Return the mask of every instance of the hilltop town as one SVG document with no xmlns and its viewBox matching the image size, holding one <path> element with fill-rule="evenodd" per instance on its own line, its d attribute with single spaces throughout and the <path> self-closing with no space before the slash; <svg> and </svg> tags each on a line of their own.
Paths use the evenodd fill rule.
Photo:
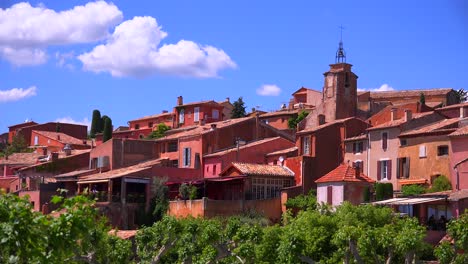
<svg viewBox="0 0 468 264">
<path fill-rule="evenodd" d="M 339 49 L 335 61 L 323 75 L 323 90 L 317 90 L 301 87 L 293 92 L 289 102 L 276 111 L 266 112 L 254 110 L 247 114 L 241 100 L 184 102 L 183 95 L 179 96 L 172 110 L 129 120 L 127 126 L 119 126 L 106 133 L 99 111 L 94 112 L 90 138 L 87 126 L 54 122 L 40 124 L 30 121 L 9 126 L 9 131 L 1 135 L 0 141 L 4 148 L 0 163 L 0 187 L 3 191 L 23 197 L 28 196 L 33 209 L 47 215 L 55 210 L 49 199 L 60 190 L 67 190 L 68 197 L 80 194 L 90 195 L 115 228 L 123 230 L 135 230 L 144 223 L 140 212 L 151 210 L 155 184 L 167 186 L 169 203 L 167 214 L 179 218 L 190 216 L 207 218 L 236 215 L 248 211 L 255 211 L 274 222 L 280 221 L 288 200 L 301 195 L 316 193 L 317 202 L 337 206 L 347 201 L 355 205 L 370 203 L 389 206 L 399 213 L 416 217 L 421 224 L 426 224 L 431 217 L 450 219 L 459 217 L 468 206 L 468 105 L 455 89 L 445 88 L 377 92 L 371 91 L 358 91 L 358 77 Z M 439 240 L 445 233 L 434 233 L 434 239 Z"/>
</svg>

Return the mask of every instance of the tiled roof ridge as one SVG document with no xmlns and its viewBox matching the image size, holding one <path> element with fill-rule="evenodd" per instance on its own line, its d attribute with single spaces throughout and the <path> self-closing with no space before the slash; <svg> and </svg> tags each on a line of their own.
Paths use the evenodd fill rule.
<svg viewBox="0 0 468 264">
<path fill-rule="evenodd" d="M 129 122 L 134 121 L 138 121 L 148 119 L 154 118 L 162 116 L 171 115 L 175 115 L 173 114 L 175 113 L 167 111 L 169 112 L 165 113 L 162 113 L 156 114 L 145 116 L 138 118 L 130 120 Z"/>
<path fill-rule="evenodd" d="M 281 138 L 280 136 L 275 136 L 277 137 L 272 137 L 255 140 L 248 142 L 245 145 L 239 146 L 239 150 L 240 150 L 254 146 Z M 208 154 L 204 155 L 204 157 L 212 157 L 220 155 L 225 152 L 226 153 L 233 152 L 237 150 L 237 146 L 231 146 L 226 148 L 218 150 L 215 152 Z"/>
<path fill-rule="evenodd" d="M 31 130 L 43 136 L 53 140 L 56 140 L 62 143 L 76 145 L 87 145 L 82 143 L 84 140 L 79 139 L 62 132 L 45 131 L 39 130 Z M 54 137 L 50 134 L 64 136 L 66 137 L 64 138 L 61 137 L 60 139 Z M 77 142 L 71 142 L 67 140 L 67 138 L 71 140 L 75 141 Z"/>
</svg>

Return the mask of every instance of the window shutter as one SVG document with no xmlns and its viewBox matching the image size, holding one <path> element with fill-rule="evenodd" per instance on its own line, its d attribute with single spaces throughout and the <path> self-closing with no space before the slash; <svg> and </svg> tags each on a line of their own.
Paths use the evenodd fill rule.
<svg viewBox="0 0 468 264">
<path fill-rule="evenodd" d="M 356 144 L 354 141 L 353 146 L 353 154 L 357 153 L 356 152 Z"/>
<path fill-rule="evenodd" d="M 187 160 L 188 158 L 187 163 L 189 167 L 191 164 L 191 148 L 188 148 L 188 155 Z"/>
<path fill-rule="evenodd" d="M 381 179 L 381 161 L 377 161 L 377 180 L 380 181 Z"/>
<path fill-rule="evenodd" d="M 403 169 L 401 165 L 403 158 L 397 158 L 397 169 L 396 173 L 397 179 L 399 179 L 403 177 L 402 169 L 404 172 L 404 167 Z"/>
<path fill-rule="evenodd" d="M 387 162 L 388 170 L 388 177 L 387 175 L 388 180 L 391 180 L 392 176 L 392 160 L 388 160 Z"/>
<path fill-rule="evenodd" d="M 410 157 L 407 157 L 407 168 L 405 176 L 407 178 L 409 178 L 410 174 Z"/>
<path fill-rule="evenodd" d="M 186 163 L 187 155 L 187 148 L 184 148 L 183 153 L 183 164 L 182 162 L 183 166 L 186 166 L 187 162 Z"/>
<path fill-rule="evenodd" d="M 331 205 L 332 205 L 333 201 L 333 187 L 331 186 L 327 186 L 327 203 Z"/>
</svg>

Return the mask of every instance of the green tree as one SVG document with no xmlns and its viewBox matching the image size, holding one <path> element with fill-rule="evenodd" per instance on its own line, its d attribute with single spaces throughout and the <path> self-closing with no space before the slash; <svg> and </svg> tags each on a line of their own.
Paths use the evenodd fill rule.
<svg viewBox="0 0 468 264">
<path fill-rule="evenodd" d="M 434 179 L 432 186 L 432 187 L 427 191 L 431 193 L 434 192 L 438 192 L 445 191 L 453 189 L 452 188 L 451 184 L 448 178 L 444 175 L 440 175 L 440 176 Z"/>
<path fill-rule="evenodd" d="M 28 148 L 28 144 L 25 140 L 23 136 L 20 134 L 16 134 L 13 138 L 11 144 L 7 145 L 4 149 L 2 153 L 1 152 L 2 156 L 8 156 L 14 153 L 31 152 L 34 150 Z"/>
<path fill-rule="evenodd" d="M 159 125 L 158 123 L 157 129 L 153 131 L 152 132 L 148 137 L 148 138 L 152 139 L 156 139 L 161 138 L 165 136 L 166 131 L 170 130 L 170 127 L 164 124 L 165 123 L 160 123 Z"/>
<path fill-rule="evenodd" d="M 307 116 L 309 113 L 303 110 L 297 115 L 299 116 L 295 117 L 291 117 L 289 120 L 288 118 L 288 127 L 291 129 L 295 129 L 297 128 L 297 124 L 307 117 Z"/>
<path fill-rule="evenodd" d="M 112 138 L 112 120 L 108 117 L 106 116 L 104 116 L 108 118 L 103 118 L 104 122 L 103 138 L 103 142 L 105 142 L 110 139 Z"/>
<path fill-rule="evenodd" d="M 442 242 L 435 250 L 434 253 L 439 260 L 441 264 L 457 264 L 468 263 L 468 210 L 467 209 L 458 219 L 450 221 L 447 228 L 447 232 L 453 240 L 453 245 L 451 242 L 447 241 Z"/>
<path fill-rule="evenodd" d="M 315 193 L 311 190 L 308 195 L 304 195 L 302 194 L 296 197 L 288 199 L 284 205 L 288 208 L 300 210 L 313 210 L 317 209 L 317 201 Z"/>
<path fill-rule="evenodd" d="M 97 110 L 93 110 L 91 126 L 90 130 L 90 134 L 91 138 L 95 138 L 96 134 L 102 132 L 102 130 L 100 130 L 101 116 L 101 115 L 100 111 L 96 109 Z"/>
<path fill-rule="evenodd" d="M 401 188 L 403 196 L 413 196 L 425 193 L 426 192 L 426 188 L 424 186 L 416 184 L 413 184 L 409 185 L 405 185 Z"/>
<path fill-rule="evenodd" d="M 242 97 L 240 97 L 234 102 L 233 103 L 233 108 L 231 114 L 231 118 L 238 118 L 245 117 L 246 115 L 245 104 Z"/>
<path fill-rule="evenodd" d="M 419 101 L 421 105 L 425 105 L 425 97 L 424 93 L 421 92 L 420 94 L 420 98 Z"/>
<path fill-rule="evenodd" d="M 155 222 L 161 220 L 167 211 L 169 205 L 168 188 L 166 184 L 167 178 L 154 177 L 153 182 L 151 186 L 151 192 L 152 196 L 151 201 L 152 215 Z"/>
</svg>

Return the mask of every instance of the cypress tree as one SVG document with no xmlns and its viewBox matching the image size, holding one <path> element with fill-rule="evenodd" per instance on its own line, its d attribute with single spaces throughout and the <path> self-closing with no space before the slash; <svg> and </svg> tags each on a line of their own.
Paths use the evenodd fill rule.
<svg viewBox="0 0 468 264">
<path fill-rule="evenodd" d="M 105 120 L 107 119 L 111 119 L 106 115 L 103 115 L 101 118 L 100 122 L 99 123 L 99 128 L 98 133 L 103 133 L 105 124 Z"/>
<path fill-rule="evenodd" d="M 101 132 L 99 131 L 100 123 L 102 122 L 101 117 L 100 111 L 98 110 L 94 110 L 92 116 L 92 121 L 91 125 L 90 134 L 91 138 L 95 138 L 96 133 L 97 133 Z"/>
<path fill-rule="evenodd" d="M 421 105 L 425 105 L 425 97 L 424 93 L 420 93 L 420 97 L 419 102 L 420 100 Z"/>
<path fill-rule="evenodd" d="M 105 142 L 110 139 L 112 138 L 112 121 L 109 117 L 105 116 L 107 118 L 103 118 L 104 122 L 103 137 L 103 142 Z"/>
</svg>

